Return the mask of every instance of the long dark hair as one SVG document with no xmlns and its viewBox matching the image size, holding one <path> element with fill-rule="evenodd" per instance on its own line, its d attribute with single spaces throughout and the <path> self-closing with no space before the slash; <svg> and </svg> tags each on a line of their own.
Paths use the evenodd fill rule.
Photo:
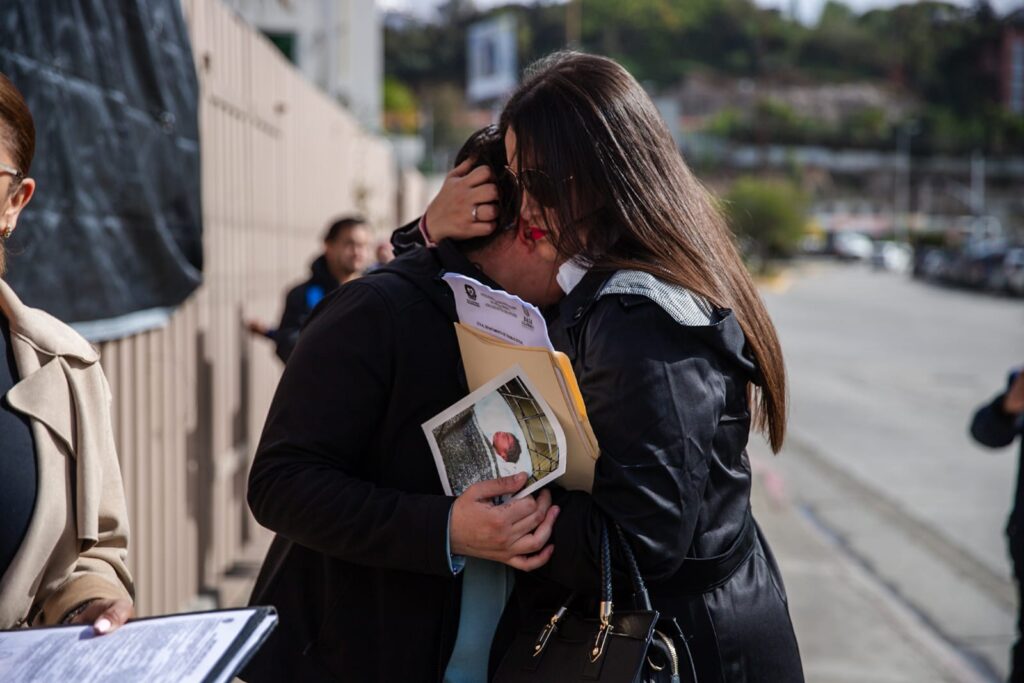
<svg viewBox="0 0 1024 683">
<path fill-rule="evenodd" d="M 761 375 L 756 398 L 755 425 L 767 435 L 774 451 L 778 453 L 784 440 L 787 410 L 786 381 L 783 358 L 774 326 L 741 258 L 717 202 L 689 170 L 651 99 L 624 67 L 607 58 L 574 52 L 559 52 L 537 62 L 528 69 L 523 83 L 506 105 L 499 124 L 503 133 L 511 128 L 516 136 L 516 172 L 540 167 L 558 192 L 554 208 L 560 229 L 555 232 L 555 245 L 564 257 L 582 256 L 593 268 L 641 270 L 703 296 L 717 307 L 733 309 Z"/>
</svg>

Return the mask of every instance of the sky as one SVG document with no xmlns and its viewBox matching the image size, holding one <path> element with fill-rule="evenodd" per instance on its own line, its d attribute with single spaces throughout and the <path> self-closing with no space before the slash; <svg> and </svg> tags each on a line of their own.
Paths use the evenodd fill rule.
<svg viewBox="0 0 1024 683">
<path fill-rule="evenodd" d="M 788 12 L 795 7 L 797 13 L 804 23 L 815 23 L 826 0 L 754 0 L 761 6 L 778 8 Z M 378 0 L 378 5 L 386 9 L 410 10 L 421 16 L 428 15 L 443 0 Z M 859 13 L 877 7 L 884 7 L 902 4 L 908 0 L 845 0 L 846 4 Z M 999 13 L 1024 6 L 1024 0 L 990 0 Z M 478 7 L 485 8 L 497 5 L 506 4 L 509 0 L 475 0 Z M 974 4 L 974 0 L 948 0 L 955 4 L 969 6 Z"/>
</svg>

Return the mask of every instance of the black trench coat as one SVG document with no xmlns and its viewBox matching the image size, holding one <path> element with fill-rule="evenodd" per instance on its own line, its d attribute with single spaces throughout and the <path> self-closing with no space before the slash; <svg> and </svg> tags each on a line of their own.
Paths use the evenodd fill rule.
<svg viewBox="0 0 1024 683">
<path fill-rule="evenodd" d="M 556 549 L 549 564 L 531 575 L 518 574 L 516 589 L 499 628 L 492 652 L 500 653 L 531 610 L 552 608 L 563 600 L 568 588 L 597 590 L 600 510 L 620 524 L 633 546 L 657 610 L 677 621 L 689 642 L 699 683 L 720 681 L 785 683 L 803 681 L 802 666 L 778 567 L 750 512 L 751 473 L 746 448 L 751 422 L 746 389 L 759 373 L 745 351 L 745 338 L 733 313 L 704 305 L 705 324 L 679 322 L 700 309 L 684 290 L 650 279 L 635 290 L 650 296 L 631 294 L 600 295 L 611 274 L 591 272 L 558 306 L 550 325 L 553 344 L 571 358 L 601 451 L 592 494 L 556 490 L 555 501 L 562 508 L 551 539 Z"/>
</svg>

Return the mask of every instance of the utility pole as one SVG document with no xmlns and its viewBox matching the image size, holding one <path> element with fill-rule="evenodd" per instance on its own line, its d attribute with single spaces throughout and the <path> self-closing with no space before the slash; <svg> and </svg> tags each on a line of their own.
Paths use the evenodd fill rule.
<svg viewBox="0 0 1024 683">
<path fill-rule="evenodd" d="M 983 152 L 979 150 L 975 150 L 972 154 L 971 161 L 971 191 L 970 196 L 972 213 L 976 216 L 982 216 L 985 212 L 985 157 Z"/>
<path fill-rule="evenodd" d="M 899 153 L 902 157 L 903 175 L 901 182 L 896 183 L 898 187 L 894 215 L 894 236 L 897 242 L 908 242 L 909 230 L 908 226 L 911 203 L 912 184 L 911 179 L 912 164 L 911 149 L 911 139 L 919 130 L 917 120 L 908 120 L 901 125 L 897 134 L 897 144 Z"/>
<path fill-rule="evenodd" d="M 566 45 L 570 48 L 578 48 L 581 46 L 582 34 L 582 0 L 569 0 L 566 4 Z"/>
</svg>

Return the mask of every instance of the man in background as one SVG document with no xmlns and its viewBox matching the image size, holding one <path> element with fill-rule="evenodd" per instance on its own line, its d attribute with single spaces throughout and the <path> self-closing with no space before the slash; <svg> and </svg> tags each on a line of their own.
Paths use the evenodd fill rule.
<svg viewBox="0 0 1024 683">
<path fill-rule="evenodd" d="M 376 262 L 366 269 L 366 273 L 368 274 L 385 266 L 391 262 L 395 257 L 393 247 L 389 239 L 379 241 L 375 249 L 375 254 Z"/>
<path fill-rule="evenodd" d="M 362 218 L 350 216 L 336 220 L 328 228 L 324 237 L 324 252 L 310 265 L 311 273 L 310 279 L 288 291 L 281 321 L 276 329 L 271 329 L 259 321 L 250 321 L 246 325 L 252 333 L 268 337 L 275 342 L 277 355 L 286 363 L 295 346 L 302 326 L 315 306 L 328 294 L 339 286 L 360 276 L 368 264 L 370 234 Z"/>
<path fill-rule="evenodd" d="M 977 442 L 990 448 L 1000 448 L 1008 446 L 1024 434 L 1024 368 L 1019 368 L 1010 375 L 1005 390 L 975 413 L 971 426 L 971 434 Z M 1019 461 L 1015 502 L 1006 527 L 1009 548 L 1020 598 L 1021 585 L 1024 580 L 1024 479 Z M 1024 682 L 1024 644 L 1021 639 L 1024 632 L 1024 617 L 1019 598 L 1018 611 L 1018 638 L 1012 649 L 1010 681 L 1014 683 Z M 1024 462 L 1024 442 L 1022 442 L 1020 460 Z"/>
</svg>

